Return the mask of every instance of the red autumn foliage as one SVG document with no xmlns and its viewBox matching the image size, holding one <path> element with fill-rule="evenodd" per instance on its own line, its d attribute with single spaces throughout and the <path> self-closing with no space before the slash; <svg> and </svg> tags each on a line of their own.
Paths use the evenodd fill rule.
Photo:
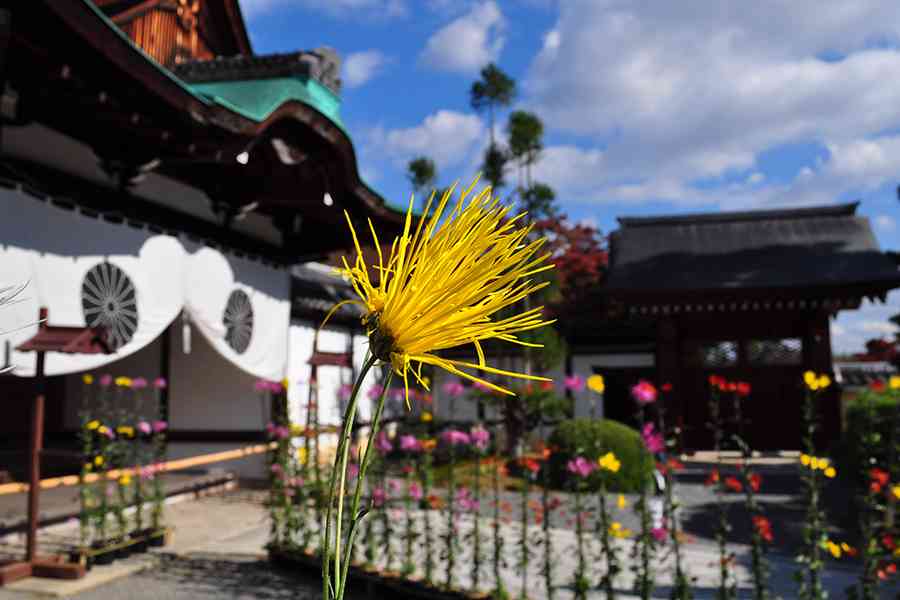
<svg viewBox="0 0 900 600">
<path fill-rule="evenodd" d="M 596 228 L 582 224 L 570 224 L 563 215 L 559 218 L 538 220 L 535 224 L 535 232 L 548 238 L 547 250 L 551 253 L 562 296 L 567 303 L 575 302 L 599 282 L 606 268 L 608 261 L 608 253 Z"/>
</svg>

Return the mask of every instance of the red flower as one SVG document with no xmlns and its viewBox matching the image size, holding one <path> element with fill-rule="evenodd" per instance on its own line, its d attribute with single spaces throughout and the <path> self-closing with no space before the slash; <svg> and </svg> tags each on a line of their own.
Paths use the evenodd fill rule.
<svg viewBox="0 0 900 600">
<path fill-rule="evenodd" d="M 708 379 L 709 383 L 712 387 L 720 387 L 721 384 L 724 383 L 724 379 L 719 376 L 715 375 L 710 375 Z"/>
<path fill-rule="evenodd" d="M 724 482 L 726 487 L 735 492 L 741 492 L 743 488 L 741 484 L 738 479 L 732 476 L 728 476 Z"/>
<path fill-rule="evenodd" d="M 766 541 L 770 543 L 773 542 L 773 535 L 771 529 L 771 522 L 764 516 L 757 515 L 752 518 L 753 525 L 759 535 Z"/>
<path fill-rule="evenodd" d="M 761 476 L 755 473 L 751 473 L 748 478 L 750 487 L 754 492 L 758 492 L 761 484 Z"/>
<path fill-rule="evenodd" d="M 877 467 L 870 470 L 870 488 L 873 493 L 876 493 L 880 492 L 882 488 L 888 484 L 889 480 L 889 474 L 885 471 Z"/>
<path fill-rule="evenodd" d="M 540 385 L 542 391 L 549 391 L 554 389 L 554 385 L 553 382 L 549 381 L 543 381 Z"/>
<path fill-rule="evenodd" d="M 895 548 L 895 543 L 891 535 L 884 535 L 882 538 L 882 543 L 884 547 L 888 550 L 893 551 Z"/>
<path fill-rule="evenodd" d="M 884 391 L 885 387 L 885 383 L 881 380 L 877 380 L 869 383 L 869 388 L 874 391 L 879 392 Z"/>
<path fill-rule="evenodd" d="M 736 391 L 738 396 L 745 397 L 749 396 L 751 391 L 751 385 L 747 382 L 738 382 Z"/>
<path fill-rule="evenodd" d="M 719 473 L 717 469 L 713 469 L 709 474 L 705 482 L 706 486 L 712 485 L 718 483 L 719 479 Z"/>
<path fill-rule="evenodd" d="M 684 464 L 675 458 L 669 458 L 668 463 L 668 467 L 674 471 L 684 470 Z"/>
<path fill-rule="evenodd" d="M 670 392 L 672 389 L 672 384 L 670 383 L 664 383 L 660 386 L 660 390 L 663 392 Z"/>
<path fill-rule="evenodd" d="M 537 473 L 540 469 L 540 463 L 532 458 L 525 458 L 521 460 L 521 464 L 527 469 L 533 473 Z"/>
</svg>

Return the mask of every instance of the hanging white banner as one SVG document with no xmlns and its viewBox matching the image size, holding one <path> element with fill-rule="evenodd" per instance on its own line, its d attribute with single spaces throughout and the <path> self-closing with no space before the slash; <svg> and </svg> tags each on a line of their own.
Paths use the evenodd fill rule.
<svg viewBox="0 0 900 600">
<path fill-rule="evenodd" d="M 0 308 L 0 332 L 37 319 L 38 307 L 48 308 L 50 325 L 106 327 L 115 352 L 110 355 L 71 355 L 48 352 L 44 372 L 49 375 L 67 374 L 96 368 L 138 351 L 158 337 L 180 312 L 183 305 L 185 252 L 179 240 L 125 224 L 111 223 L 43 202 L 15 190 L 0 189 L 0 202 L 4 217 L 0 222 L 0 287 L 29 282 L 22 294 L 24 301 L 8 310 Z M 34 376 L 36 354 L 12 351 L 10 359 L 18 376 Z M 12 349 L 35 334 L 37 326 L 30 326 L 6 336 Z"/>
</svg>

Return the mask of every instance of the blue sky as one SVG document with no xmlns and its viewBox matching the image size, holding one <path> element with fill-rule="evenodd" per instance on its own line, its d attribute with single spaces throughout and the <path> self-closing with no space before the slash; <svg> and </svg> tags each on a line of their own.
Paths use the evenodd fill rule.
<svg viewBox="0 0 900 600">
<path fill-rule="evenodd" d="M 602 0 L 240 0 L 255 50 L 259 54 L 332 46 L 343 58 L 342 116 L 354 140 L 364 178 L 393 204 L 404 204 L 410 191 L 404 172 L 408 160 L 424 153 L 437 161 L 441 186 L 474 175 L 488 137 L 487 114 L 476 114 L 469 106 L 468 90 L 483 65 L 492 60 L 518 81 L 519 93 L 514 107 L 534 111 L 545 121 L 545 150 L 535 176 L 556 189 L 561 206 L 573 221 L 588 221 L 608 233 L 618 216 L 826 204 L 858 200 L 884 249 L 900 248 L 900 208 L 895 191 L 900 174 L 900 4 L 894 0 L 860 0 L 844 3 L 721 0 L 712 11 L 707 0 L 665 2 Z M 865 339 L 894 334 L 886 318 L 900 311 L 900 294 L 891 294 L 888 303 L 842 314 L 831 327 L 836 351 L 859 351 Z M 495 130 L 502 136 L 508 110 L 502 111 Z"/>
</svg>

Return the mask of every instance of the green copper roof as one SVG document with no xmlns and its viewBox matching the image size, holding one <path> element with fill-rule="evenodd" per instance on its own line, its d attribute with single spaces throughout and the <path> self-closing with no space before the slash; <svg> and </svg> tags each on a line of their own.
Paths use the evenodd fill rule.
<svg viewBox="0 0 900 600">
<path fill-rule="evenodd" d="M 347 134 L 340 117 L 340 100 L 335 94 L 313 78 L 285 78 L 227 81 L 187 84 L 191 90 L 245 117 L 258 122 L 262 122 L 285 102 L 293 100 L 309 105 L 325 116 Z"/>
</svg>

